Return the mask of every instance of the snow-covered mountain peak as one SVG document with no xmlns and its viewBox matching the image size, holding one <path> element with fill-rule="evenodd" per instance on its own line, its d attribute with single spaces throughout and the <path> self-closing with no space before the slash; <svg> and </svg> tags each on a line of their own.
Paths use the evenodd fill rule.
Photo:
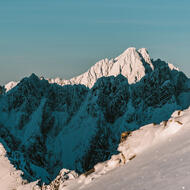
<svg viewBox="0 0 190 190">
<path fill-rule="evenodd" d="M 148 51 L 144 48 L 142 48 L 138 50 L 133 47 L 129 47 L 131 48 L 126 49 L 122 54 L 115 58 L 109 60 L 108 58 L 103 59 L 98 62 L 94 65 L 88 70 L 84 73 L 76 77 L 69 79 L 71 80 L 66 80 L 59 78 L 52 79 L 48 79 L 49 83 L 56 83 L 63 86 L 63 85 L 74 84 L 82 84 L 86 86 L 87 87 L 91 88 L 99 78 L 103 77 L 114 76 L 121 74 L 128 79 L 129 84 L 135 83 L 141 80 L 141 78 L 145 76 L 148 73 L 154 70 L 154 66 L 149 55 Z M 6 90 L 7 91 L 8 91 L 18 83 L 12 81 L 9 85 L 9 83 L 5 86 Z M 171 69 L 177 69 L 173 66 L 169 65 Z"/>
<path fill-rule="evenodd" d="M 18 82 L 12 81 L 8 83 L 5 85 L 6 92 L 7 92 L 13 88 L 18 84 Z"/>
<path fill-rule="evenodd" d="M 179 71 L 179 68 L 175 67 L 173 64 L 169 63 L 168 62 L 168 66 L 171 70 L 175 70 Z"/>
<path fill-rule="evenodd" d="M 120 55 L 113 60 L 117 61 L 121 59 L 130 59 L 128 58 L 135 59 L 140 59 L 139 54 L 136 48 L 134 47 L 130 47 L 128 48 Z"/>
<path fill-rule="evenodd" d="M 137 52 L 135 47 L 130 47 L 126 49 L 122 54 L 115 58 L 115 60 L 120 60 L 118 59 L 124 58 L 128 56 L 133 54 L 134 56 L 136 52 Z"/>
<path fill-rule="evenodd" d="M 61 85 L 70 84 L 82 84 L 90 88 L 94 85 L 98 78 L 112 76 L 116 76 L 120 74 L 121 74 L 127 78 L 129 82 L 129 84 L 134 83 L 138 81 L 143 77 L 144 77 L 146 73 L 152 71 L 154 68 L 147 50 L 144 48 L 137 50 L 133 47 L 129 47 L 131 48 L 126 49 L 122 54 L 117 57 L 113 59 L 103 59 L 92 66 L 89 70 L 82 74 L 69 80 L 53 79 L 49 79 L 50 84 L 51 83 L 57 83 Z"/>
<path fill-rule="evenodd" d="M 115 62 L 111 71 L 110 70 L 110 75 L 117 76 L 118 74 L 122 74 L 124 76 L 128 79 L 129 84 L 134 83 L 138 81 L 143 77 L 144 77 L 146 73 L 154 69 L 153 65 L 152 65 L 150 57 L 145 49 L 136 50 L 136 48 L 132 47 L 124 51 L 121 55 L 114 59 Z M 142 55 L 141 53 L 142 51 Z"/>
<path fill-rule="evenodd" d="M 131 48 L 126 49 L 123 53 L 114 59 L 116 61 L 118 61 L 122 59 L 124 60 L 124 59 L 128 61 L 131 60 L 131 63 L 130 64 L 134 63 L 136 59 L 137 60 L 144 61 L 151 67 L 152 71 L 154 68 L 153 64 L 152 64 L 150 56 L 146 48 L 142 48 L 138 50 L 134 47 L 129 47 Z"/>
</svg>

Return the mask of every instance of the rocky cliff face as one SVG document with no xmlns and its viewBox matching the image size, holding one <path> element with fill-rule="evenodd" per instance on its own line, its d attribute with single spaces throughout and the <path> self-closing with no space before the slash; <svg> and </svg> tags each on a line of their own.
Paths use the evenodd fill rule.
<svg viewBox="0 0 190 190">
<path fill-rule="evenodd" d="M 4 87 L 0 86 L 0 95 L 3 94 L 3 88 Z"/>
<path fill-rule="evenodd" d="M 74 170 L 80 174 L 90 169 L 97 163 L 109 159 L 111 155 L 117 153 L 117 147 L 120 141 L 120 132 L 136 130 L 141 126 L 153 122 L 158 123 L 169 118 L 174 110 L 187 108 L 190 103 L 190 81 L 185 75 L 172 65 L 160 60 L 155 61 L 151 60 L 145 49 L 136 50 L 135 48 L 129 48 L 122 54 L 116 58 L 111 60 L 106 59 L 97 63 L 85 73 L 66 82 L 59 80 L 56 81 L 40 79 L 34 74 L 20 81 L 16 86 L 0 97 L 0 135 L 2 143 L 6 143 L 10 151 L 7 151 L 10 161 L 18 168 L 24 172 L 24 177 L 31 181 L 39 179 L 48 184 L 53 178 L 54 179 L 62 168 Z"/>
</svg>

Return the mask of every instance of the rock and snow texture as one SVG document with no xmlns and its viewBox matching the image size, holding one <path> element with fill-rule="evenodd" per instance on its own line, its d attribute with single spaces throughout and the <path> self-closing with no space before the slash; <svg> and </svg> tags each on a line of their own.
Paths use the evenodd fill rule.
<svg viewBox="0 0 190 190">
<path fill-rule="evenodd" d="M 189 164 L 190 158 L 190 148 L 189 146 L 190 142 L 189 138 L 190 128 L 190 108 L 184 111 L 178 111 L 174 112 L 171 118 L 167 121 L 162 122 L 158 125 L 152 124 L 142 127 L 138 130 L 130 133 L 130 135 L 119 145 L 118 150 L 122 153 L 112 156 L 112 158 L 106 162 L 100 163 L 94 166 L 94 170 L 87 176 L 82 175 L 75 179 L 67 181 L 60 182 L 59 190 L 74 190 L 78 189 L 85 190 L 93 190 L 102 189 L 111 190 L 122 189 L 135 190 L 144 189 L 167 190 L 190 189 L 190 183 L 189 179 L 190 175 L 190 168 Z"/>
<path fill-rule="evenodd" d="M 15 170 L 6 157 L 4 148 L 0 144 L 0 172 L 1 176 L 0 180 L 0 184 L 3 189 L 30 190 L 34 189 L 38 190 L 42 189 L 43 190 L 75 190 L 79 189 L 83 190 L 109 189 L 107 190 L 124 189 L 135 190 L 142 189 L 169 190 L 186 189 L 190 188 L 189 176 L 190 176 L 189 158 L 190 152 L 189 144 L 190 142 L 189 137 L 190 127 L 190 108 L 186 110 L 174 112 L 169 120 L 156 125 L 152 124 L 142 127 L 138 130 L 130 133 L 124 141 L 120 143 L 118 149 L 121 153 L 117 155 L 113 155 L 111 159 L 105 162 L 95 165 L 93 171 L 88 174 L 83 174 L 79 177 L 75 172 L 63 169 L 54 181 L 49 185 L 41 187 L 36 186 L 36 182 L 27 184 L 20 176 L 21 172 Z"/>
<path fill-rule="evenodd" d="M 16 86 L 7 92 L 0 95 L 0 136 L 4 141 L 8 147 L 7 154 L 11 163 L 19 169 L 23 171 L 25 180 L 32 181 L 41 180 L 42 182 L 49 183 L 57 176 L 62 168 L 73 170 L 79 174 L 83 173 L 91 169 L 98 163 L 109 159 L 118 153 L 118 145 L 120 142 L 120 134 L 124 131 L 133 131 L 140 127 L 154 122 L 159 123 L 164 120 L 167 120 L 175 110 L 187 108 L 190 104 L 190 90 L 189 80 L 184 74 L 162 60 L 152 61 L 145 49 L 136 50 L 135 48 L 129 48 L 121 55 L 110 61 L 106 60 L 98 63 L 89 70 L 90 71 L 83 75 L 80 81 L 87 81 L 86 85 L 79 84 L 62 86 L 57 84 L 61 81 L 56 78 L 56 83 L 52 84 L 42 78 L 39 78 L 34 74 L 27 78 L 22 79 Z"/>
<path fill-rule="evenodd" d="M 5 88 L 6 92 L 7 92 L 13 88 L 19 83 L 17 82 L 12 81 L 8 83 L 5 85 Z"/>
<path fill-rule="evenodd" d="M 150 189 L 159 190 L 177 190 L 190 189 L 190 164 L 189 166 L 190 158 L 190 140 L 189 136 L 190 132 L 190 107 L 189 109 L 181 112 L 175 112 L 167 123 L 164 122 L 159 125 L 151 126 L 151 125 L 143 127 L 136 131 L 131 133 L 131 137 L 119 146 L 119 150 L 123 151 L 124 156 L 127 152 L 136 155 L 136 157 L 125 165 L 109 173 L 98 178 L 93 181 L 93 174 L 88 177 L 92 182 L 87 185 L 79 186 L 72 185 L 66 189 L 97 190 L 97 189 L 114 190 L 119 189 L 136 190 L 143 189 L 152 190 Z"/>
</svg>

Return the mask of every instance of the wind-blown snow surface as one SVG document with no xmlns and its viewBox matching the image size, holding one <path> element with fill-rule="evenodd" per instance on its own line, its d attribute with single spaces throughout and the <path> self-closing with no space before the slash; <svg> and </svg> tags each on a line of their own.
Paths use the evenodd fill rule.
<svg viewBox="0 0 190 190">
<path fill-rule="evenodd" d="M 118 149 L 125 157 L 127 164 L 123 165 L 121 154 L 113 156 L 110 160 L 95 166 L 95 171 L 87 177 L 81 176 L 77 179 L 69 181 L 66 183 L 61 184 L 59 190 L 74 190 L 78 189 L 85 190 L 98 190 L 96 189 L 112 190 L 121 189 L 134 190 L 144 189 L 149 190 L 171 190 L 190 189 L 190 164 L 189 166 L 190 158 L 190 140 L 189 136 L 190 132 L 190 108 L 184 111 L 176 111 L 168 121 L 167 123 L 163 122 L 158 125 L 150 124 L 146 126 L 142 127 L 138 130 L 131 133 L 127 140 L 120 144 Z M 135 159 L 130 160 L 131 158 Z"/>
<path fill-rule="evenodd" d="M 65 85 L 51 84 L 46 80 L 40 79 L 34 74 L 27 78 L 22 79 L 17 85 L 6 93 L 0 94 L 0 136 L 8 148 L 7 153 L 10 161 L 17 168 L 23 171 L 25 178 L 30 181 L 34 181 L 40 179 L 46 183 L 51 182 L 58 174 L 62 168 L 73 170 L 80 174 L 92 168 L 98 163 L 109 159 L 114 155 L 118 153 L 117 147 L 120 142 L 120 134 L 124 131 L 131 131 L 137 129 L 142 126 L 153 122 L 158 123 L 169 118 L 175 110 L 187 108 L 190 104 L 190 80 L 173 66 L 160 60 L 155 61 L 151 60 L 145 49 L 138 50 L 130 48 L 112 61 L 114 62 L 107 61 L 102 63 L 99 68 L 99 62 L 94 66 L 82 77 L 87 82 L 84 86 L 81 78 L 79 85 Z"/>
<path fill-rule="evenodd" d="M 0 144 L 0 189 L 5 190 L 32 190 L 33 187 L 37 185 L 35 184 L 38 182 L 35 182 L 28 184 L 27 183 L 25 180 L 23 180 L 21 176 L 22 172 L 18 170 L 12 165 L 6 156 L 6 151 L 3 146 L 4 145 Z"/>
</svg>

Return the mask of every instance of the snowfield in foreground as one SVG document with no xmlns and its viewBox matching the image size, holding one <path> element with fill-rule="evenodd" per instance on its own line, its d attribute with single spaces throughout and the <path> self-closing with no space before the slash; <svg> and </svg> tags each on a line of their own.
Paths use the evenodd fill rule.
<svg viewBox="0 0 190 190">
<path fill-rule="evenodd" d="M 130 161 L 124 166 L 120 167 L 96 180 L 89 184 L 79 189 L 86 190 L 95 190 L 99 189 L 110 190 L 141 190 L 161 190 L 171 190 L 190 189 L 190 137 L 190 108 L 182 112 L 176 111 L 168 122 L 164 122 L 160 125 L 154 126 L 146 126 L 141 128 L 133 134 L 129 140 L 120 145 L 119 149 L 123 151 L 125 156 L 131 153 L 138 155 L 134 159 Z M 75 187 L 70 189 L 77 189 L 77 185 Z"/>
<path fill-rule="evenodd" d="M 190 141 L 189 135 L 190 133 L 190 108 L 184 111 L 175 111 L 169 120 L 163 122 L 158 125 L 152 124 L 142 127 L 139 130 L 131 132 L 124 141 L 120 143 L 118 150 L 122 153 L 112 156 L 111 160 L 95 165 L 94 169 L 89 172 L 78 177 L 78 176 L 73 173 L 67 174 L 66 170 L 62 171 L 60 175 L 48 186 L 44 186 L 42 189 L 47 189 L 53 190 L 57 189 L 62 190 L 74 190 L 78 189 L 87 190 L 95 190 L 99 189 L 110 190 L 126 190 L 124 189 L 131 190 L 158 190 L 163 189 L 170 190 L 190 189 Z M 0 187 L 6 190 L 18 189 L 17 190 L 41 189 L 35 185 L 36 183 L 24 184 L 25 183 L 20 176 L 21 172 L 15 170 L 6 157 L 4 148 L 1 145 L 0 150 Z M 69 179 L 65 181 L 66 177 Z"/>
<path fill-rule="evenodd" d="M 35 186 L 37 182 L 32 183 L 28 184 L 25 183 L 28 183 L 24 180 L 23 180 L 21 176 L 22 172 L 15 169 L 14 166 L 10 164 L 10 162 L 6 156 L 6 151 L 2 145 L 1 143 L 0 146 L 0 189 L 3 190 L 32 190 L 34 186 Z"/>
</svg>

